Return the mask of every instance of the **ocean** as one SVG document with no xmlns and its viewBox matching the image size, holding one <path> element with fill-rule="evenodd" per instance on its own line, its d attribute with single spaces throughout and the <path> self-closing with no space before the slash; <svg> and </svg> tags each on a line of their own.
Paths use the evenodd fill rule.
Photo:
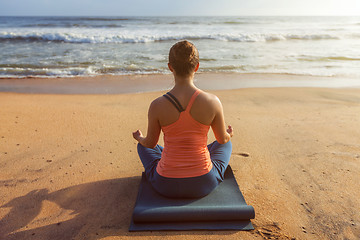
<svg viewBox="0 0 360 240">
<path fill-rule="evenodd" d="M 169 73 L 167 66 L 168 51 L 176 41 L 186 39 L 194 43 L 198 48 L 200 55 L 200 72 L 253 73 L 272 73 L 319 76 L 360 77 L 360 17 L 0 17 L 0 78 L 41 77 L 64 77 L 110 75 Z"/>
</svg>

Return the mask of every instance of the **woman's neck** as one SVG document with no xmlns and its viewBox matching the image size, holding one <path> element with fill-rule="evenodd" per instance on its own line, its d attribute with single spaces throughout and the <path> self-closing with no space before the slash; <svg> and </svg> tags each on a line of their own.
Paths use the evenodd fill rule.
<svg viewBox="0 0 360 240">
<path fill-rule="evenodd" d="M 174 76 L 175 80 L 175 85 L 173 89 L 193 89 L 197 87 L 193 84 L 194 74 L 192 74 L 188 76 Z"/>
</svg>

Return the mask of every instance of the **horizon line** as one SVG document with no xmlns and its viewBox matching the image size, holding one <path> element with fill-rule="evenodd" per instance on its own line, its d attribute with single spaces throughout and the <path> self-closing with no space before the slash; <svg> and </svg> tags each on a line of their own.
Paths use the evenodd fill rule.
<svg viewBox="0 0 360 240">
<path fill-rule="evenodd" d="M 325 14 L 313 15 L 300 15 L 302 14 L 296 15 L 247 15 L 81 15 L 83 14 L 77 15 L 1 15 L 0 13 L 0 17 L 360 17 L 360 15 L 329 15 Z"/>
</svg>

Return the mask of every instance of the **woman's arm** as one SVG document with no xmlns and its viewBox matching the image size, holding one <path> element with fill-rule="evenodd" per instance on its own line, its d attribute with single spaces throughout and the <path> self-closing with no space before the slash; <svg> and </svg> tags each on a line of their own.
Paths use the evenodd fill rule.
<svg viewBox="0 0 360 240">
<path fill-rule="evenodd" d="M 220 144 L 224 144 L 228 142 L 233 135 L 233 128 L 229 125 L 227 129 L 226 127 L 224 117 L 223 108 L 221 103 L 219 99 L 216 96 L 216 101 L 214 101 L 215 113 L 215 115 L 211 125 L 213 131 L 216 139 Z"/>
<path fill-rule="evenodd" d="M 150 105 L 148 113 L 148 126 L 147 135 L 145 138 L 140 130 L 133 132 L 133 136 L 139 143 L 145 147 L 150 148 L 154 148 L 156 145 L 158 141 L 161 129 L 161 127 L 158 120 L 158 113 L 157 115 L 158 107 L 155 99 Z"/>
</svg>

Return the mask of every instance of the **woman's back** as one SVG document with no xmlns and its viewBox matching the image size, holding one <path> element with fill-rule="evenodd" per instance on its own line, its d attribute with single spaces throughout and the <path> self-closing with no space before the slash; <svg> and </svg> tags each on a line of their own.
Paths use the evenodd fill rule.
<svg viewBox="0 0 360 240">
<path fill-rule="evenodd" d="M 194 177 L 206 174 L 211 170 L 212 166 L 209 152 L 207 148 L 207 136 L 210 126 L 202 123 L 193 118 L 190 112 L 198 96 L 201 92 L 200 90 L 196 90 L 191 97 L 186 107 L 183 107 L 179 100 L 172 94 L 168 93 L 164 96 L 172 106 L 174 108 L 179 112 L 179 118 L 167 125 L 161 127 L 164 134 L 164 149 L 161 158 L 157 167 L 157 172 L 162 176 L 172 178 L 177 178 Z M 164 109 L 165 112 L 168 109 Z"/>
<path fill-rule="evenodd" d="M 219 99 L 215 95 L 201 91 L 191 106 L 190 114 L 194 120 L 204 125 L 212 126 L 211 127 L 216 138 L 219 143 L 226 143 L 229 139 L 226 133 L 226 126 L 224 125 L 224 121 L 222 105 Z M 166 126 L 172 124 L 178 120 L 180 116 L 180 112 L 176 109 L 172 103 L 162 96 L 154 100 L 151 105 L 151 111 L 159 123 L 160 127 Z M 193 87 L 186 89 L 176 88 L 176 87 L 169 92 L 175 96 L 180 103 L 183 108 L 185 109 L 190 101 L 191 97 L 195 92 L 198 88 Z"/>
</svg>

